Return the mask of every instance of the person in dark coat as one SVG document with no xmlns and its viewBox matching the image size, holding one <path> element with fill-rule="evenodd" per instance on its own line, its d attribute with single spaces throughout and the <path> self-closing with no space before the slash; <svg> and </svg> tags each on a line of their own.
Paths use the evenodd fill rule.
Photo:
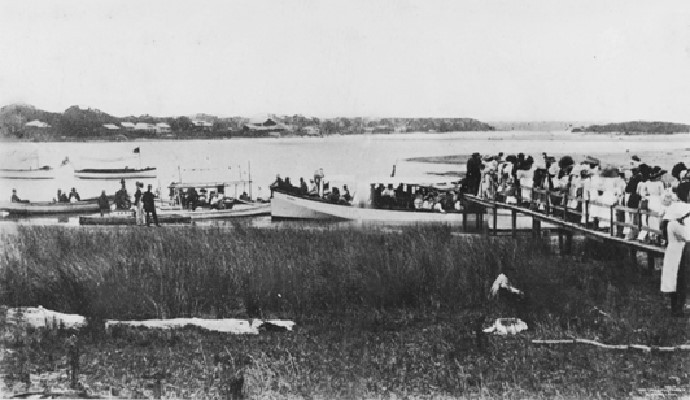
<svg viewBox="0 0 690 400">
<path fill-rule="evenodd" d="M 307 195 L 309 191 L 306 183 L 303 178 L 300 178 L 300 188 L 299 195 L 301 196 L 305 196 Z"/>
<path fill-rule="evenodd" d="M 193 211 L 195 211 L 197 207 L 198 198 L 198 194 L 195 188 L 193 187 L 189 189 L 187 197 L 188 205 L 191 209 Z"/>
<path fill-rule="evenodd" d="M 481 166 L 482 162 L 481 157 L 479 153 L 475 152 L 467 162 L 467 173 L 468 193 L 472 195 L 476 195 L 479 189 L 481 178 Z"/>
<path fill-rule="evenodd" d="M 153 219 L 156 226 L 160 226 L 158 222 L 154 200 L 154 196 L 151 190 L 153 185 L 148 184 L 148 190 L 142 195 L 144 210 L 146 214 L 146 222 L 147 226 L 150 226 L 150 214 L 152 214 Z"/>
<path fill-rule="evenodd" d="M 105 190 L 103 190 L 100 197 L 99 196 L 98 202 L 101 216 L 102 218 L 106 212 L 107 214 L 110 210 L 110 206 L 108 198 L 106 194 Z"/>
<path fill-rule="evenodd" d="M 680 182 L 677 188 L 677 195 L 680 200 L 686 203 L 690 203 L 690 171 L 685 170 L 680 172 L 679 179 L 680 177 Z"/>
</svg>

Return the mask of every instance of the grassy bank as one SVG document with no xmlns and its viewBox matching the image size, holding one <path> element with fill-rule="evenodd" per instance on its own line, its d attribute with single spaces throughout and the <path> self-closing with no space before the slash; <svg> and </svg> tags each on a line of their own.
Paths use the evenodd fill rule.
<svg viewBox="0 0 690 400">
<path fill-rule="evenodd" d="M 252 337 L 239 337 L 188 330 L 174 333 L 128 330 L 105 336 L 83 336 L 84 381 L 91 387 L 98 385 L 129 391 L 144 387 L 150 374 L 163 370 L 168 384 L 179 388 L 178 395 L 213 392 L 223 385 L 226 358 L 245 359 L 245 393 L 258 396 L 276 395 L 365 397 L 395 395 L 451 395 L 527 397 L 542 396 L 627 396 L 641 388 L 690 387 L 690 353 L 663 354 L 605 350 L 573 345 L 554 347 L 532 345 L 530 339 L 580 337 L 611 343 L 680 344 L 689 340 L 687 320 L 669 318 L 655 278 L 642 275 L 624 257 L 613 261 L 551 255 L 548 247 L 532 240 L 451 235 L 447 228 L 409 228 L 399 235 L 375 230 L 339 229 L 320 231 L 296 229 L 253 229 L 238 225 L 231 230 L 202 227 L 79 229 L 52 227 L 20 227 L 17 233 L 4 237 L 0 300 L 5 306 L 33 305 L 85 315 L 95 327 L 105 318 L 121 319 L 188 316 L 272 316 L 295 319 L 299 328 L 296 333 L 273 333 Z M 60 339 L 35 333 L 5 344 L 17 351 L 3 362 L 6 370 L 48 371 L 64 352 Z M 516 338 L 491 338 L 479 344 L 473 330 L 499 316 L 519 316 L 532 328 Z M 526 304 L 512 305 L 487 299 L 488 288 L 501 271 L 529 295 Z"/>
</svg>

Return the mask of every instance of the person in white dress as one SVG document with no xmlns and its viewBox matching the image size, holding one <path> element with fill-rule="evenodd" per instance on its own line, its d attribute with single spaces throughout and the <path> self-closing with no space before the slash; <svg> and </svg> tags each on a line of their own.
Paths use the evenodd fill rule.
<svg viewBox="0 0 690 400">
<path fill-rule="evenodd" d="M 517 179 L 519 180 L 520 192 L 520 198 L 522 203 L 529 203 L 532 198 L 532 191 L 534 175 L 534 170 L 531 166 L 530 169 L 526 170 L 521 169 L 516 172 Z"/>
<path fill-rule="evenodd" d="M 647 204 L 647 209 L 652 212 L 660 215 L 663 211 L 662 199 L 665 191 L 663 182 L 660 180 L 665 171 L 661 171 L 661 172 L 651 175 L 649 181 L 645 184 Z M 660 216 L 648 215 L 647 222 L 649 228 L 659 230 L 661 220 Z M 658 240 L 658 235 L 654 233 L 649 233 L 647 238 L 651 241 L 655 241 Z"/>
<path fill-rule="evenodd" d="M 665 251 L 662 270 L 660 288 L 661 292 L 669 294 L 671 302 L 671 311 L 674 316 L 683 316 L 685 307 L 687 288 L 687 271 L 690 260 L 690 249 L 686 244 L 690 239 L 690 211 L 677 218 L 676 217 L 680 209 L 677 207 L 675 211 L 667 211 L 666 215 L 670 218 L 667 229 L 668 235 L 668 245 Z M 683 204 L 686 206 L 684 211 L 688 211 L 687 204 Z"/>
</svg>

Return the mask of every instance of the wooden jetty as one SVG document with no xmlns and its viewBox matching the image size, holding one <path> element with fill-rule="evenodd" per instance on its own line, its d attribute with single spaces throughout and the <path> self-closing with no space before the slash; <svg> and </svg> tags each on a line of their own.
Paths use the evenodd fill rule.
<svg viewBox="0 0 690 400">
<path fill-rule="evenodd" d="M 511 233 L 514 238 L 517 234 L 516 219 L 518 215 L 528 216 L 532 218 L 532 237 L 541 237 L 544 222 L 549 225 L 548 230 L 557 232 L 560 254 L 567 254 L 571 252 L 573 235 L 580 235 L 598 242 L 627 247 L 635 261 L 637 252 L 645 252 L 647 256 L 647 269 L 654 270 L 655 258 L 664 256 L 665 248 L 660 242 L 650 243 L 624 237 L 623 230 L 626 226 L 637 231 L 645 231 L 661 237 L 663 232 L 643 224 L 644 217 L 653 217 L 660 218 L 661 214 L 646 210 L 616 205 L 611 206 L 593 202 L 582 197 L 568 199 L 568 195 L 542 189 L 530 188 L 531 196 L 520 204 L 508 204 L 499 196 L 489 199 L 478 196 L 465 194 L 464 199 L 467 209 L 477 214 L 476 221 L 478 230 L 483 224 L 481 220 L 484 213 L 494 221 L 488 224 L 490 235 L 498 235 L 497 222 L 500 210 L 511 210 Z M 606 207 L 610 210 L 607 218 L 591 218 L 590 206 Z M 635 224 L 625 222 L 625 213 L 636 215 Z M 568 207 L 569 200 L 575 200 L 581 205 L 577 208 Z M 609 228 L 599 228 L 598 222 L 608 222 Z"/>
</svg>

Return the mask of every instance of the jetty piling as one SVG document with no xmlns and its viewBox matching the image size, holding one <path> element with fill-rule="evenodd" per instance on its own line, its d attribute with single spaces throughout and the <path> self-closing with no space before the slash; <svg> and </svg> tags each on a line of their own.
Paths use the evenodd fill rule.
<svg viewBox="0 0 690 400">
<path fill-rule="evenodd" d="M 512 237 L 517 237 L 517 214 L 532 217 L 532 238 L 542 237 L 542 223 L 546 223 L 557 232 L 559 253 L 563 255 L 571 254 L 573 235 L 581 235 L 588 239 L 617 246 L 625 246 L 629 248 L 631 258 L 637 267 L 637 252 L 645 253 L 647 259 L 645 273 L 652 273 L 655 269 L 655 259 L 663 256 L 665 249 L 659 242 L 650 243 L 631 238 L 626 238 L 623 233 L 624 228 L 629 228 L 634 232 L 648 232 L 660 237 L 663 232 L 642 223 L 650 217 L 660 218 L 661 214 L 648 210 L 634 209 L 619 205 L 608 205 L 596 203 L 582 197 L 568 198 L 567 194 L 562 194 L 540 189 L 531 189 L 531 195 L 520 204 L 509 204 L 497 196 L 491 199 L 469 194 L 464 195 L 465 204 L 476 213 L 476 223 L 478 232 L 483 224 L 483 215 L 490 211 L 493 223 L 488 226 L 490 236 L 498 235 L 498 209 L 507 209 L 511 211 L 510 233 Z M 608 218 L 592 217 L 590 210 L 592 206 L 609 207 Z M 579 210 L 568 206 L 568 201 L 577 201 L 581 206 Z M 634 222 L 625 222 L 626 213 L 636 216 Z M 466 228 L 466 216 L 467 212 L 463 211 L 463 228 Z M 608 228 L 601 228 L 598 222 L 608 222 Z"/>
</svg>

